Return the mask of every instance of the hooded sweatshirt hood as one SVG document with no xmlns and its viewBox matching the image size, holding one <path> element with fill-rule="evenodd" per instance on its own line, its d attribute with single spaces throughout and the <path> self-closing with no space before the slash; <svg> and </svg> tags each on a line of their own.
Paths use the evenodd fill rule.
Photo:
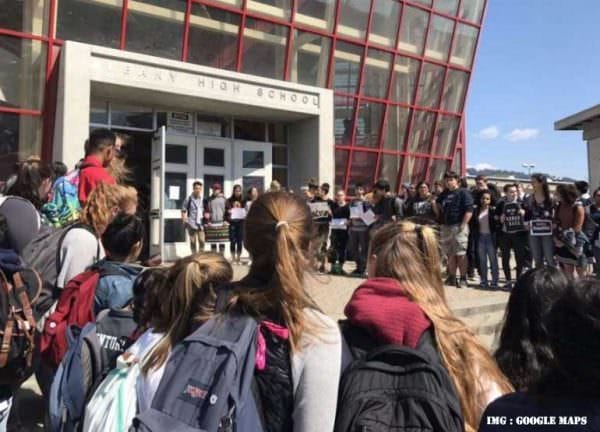
<svg viewBox="0 0 600 432">
<path fill-rule="evenodd" d="M 357 288 L 345 308 L 344 312 L 352 325 L 365 329 L 380 343 L 387 344 L 396 344 L 415 348 L 422 334 L 431 326 L 431 322 L 419 306 L 408 298 L 402 286 L 397 280 L 390 278 L 373 278 L 366 281 Z"/>
</svg>

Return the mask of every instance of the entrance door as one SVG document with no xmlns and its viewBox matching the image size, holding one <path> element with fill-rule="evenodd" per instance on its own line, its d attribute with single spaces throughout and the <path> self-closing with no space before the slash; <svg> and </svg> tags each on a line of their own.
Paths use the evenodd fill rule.
<svg viewBox="0 0 600 432">
<path fill-rule="evenodd" d="M 195 136 L 179 135 L 171 133 L 166 136 L 164 153 L 165 167 L 163 195 L 164 199 L 163 209 L 164 229 L 164 261 L 171 261 L 189 255 L 191 251 L 186 236 L 186 231 L 181 219 L 181 211 L 185 199 L 191 194 L 196 176 L 196 159 Z"/>
<path fill-rule="evenodd" d="M 165 261 L 164 250 L 164 222 L 162 209 L 164 208 L 163 195 L 163 184 L 165 184 L 165 155 L 166 129 L 163 125 L 154 136 L 152 141 L 151 180 L 151 192 L 149 209 L 150 229 L 150 246 L 149 250 L 150 256 L 160 255 Z"/>
<path fill-rule="evenodd" d="M 203 181 L 204 185 L 204 195 L 206 199 L 212 192 L 212 186 L 216 183 L 220 184 L 224 194 L 230 193 L 232 187 L 231 162 L 232 158 L 231 151 L 231 139 L 225 138 L 208 137 L 198 136 L 196 146 L 197 152 L 196 161 L 197 165 L 196 167 L 197 177 Z"/>
<path fill-rule="evenodd" d="M 264 192 L 269 186 L 272 179 L 272 147 L 271 143 L 237 140 L 233 142 L 234 163 L 233 161 L 233 176 L 235 183 L 242 185 L 244 194 L 250 187 L 256 187 L 260 192 Z"/>
</svg>

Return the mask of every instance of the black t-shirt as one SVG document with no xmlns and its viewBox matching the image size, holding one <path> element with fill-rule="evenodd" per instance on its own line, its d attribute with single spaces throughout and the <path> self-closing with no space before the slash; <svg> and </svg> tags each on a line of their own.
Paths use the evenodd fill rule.
<svg viewBox="0 0 600 432">
<path fill-rule="evenodd" d="M 350 217 L 350 205 L 347 204 L 342 206 L 335 202 L 334 202 L 331 207 L 333 216 L 333 218 L 338 219 L 349 219 Z"/>
<path fill-rule="evenodd" d="M 423 199 L 419 197 L 408 200 L 406 207 L 406 216 L 413 217 L 425 220 L 435 221 L 435 213 L 433 209 L 433 202 L 432 198 Z"/>
<path fill-rule="evenodd" d="M 473 199 L 471 193 L 467 190 L 463 188 L 458 188 L 458 189 L 451 191 L 447 189 L 443 191 L 437 199 L 437 203 L 442 207 L 443 219 L 445 225 L 455 225 L 462 224 L 465 214 L 473 211 Z"/>
<path fill-rule="evenodd" d="M 539 431 L 564 432 L 595 432 L 600 431 L 600 399 L 580 398 L 539 398 L 523 393 L 518 392 L 502 396 L 491 403 L 483 413 L 478 432 L 534 432 Z"/>
<path fill-rule="evenodd" d="M 503 231 L 509 233 L 521 232 L 526 230 L 524 223 L 524 219 L 520 212 L 523 208 L 521 204 L 518 200 L 511 202 L 505 200 L 501 200 L 496 207 L 496 215 L 499 216 L 504 215 Z"/>
<path fill-rule="evenodd" d="M 523 203 L 523 207 L 526 213 L 524 219 L 525 221 L 538 220 L 552 220 L 554 217 L 554 202 L 551 200 L 544 200 L 544 202 L 540 203 L 535 199 L 534 195 L 530 195 Z"/>
</svg>

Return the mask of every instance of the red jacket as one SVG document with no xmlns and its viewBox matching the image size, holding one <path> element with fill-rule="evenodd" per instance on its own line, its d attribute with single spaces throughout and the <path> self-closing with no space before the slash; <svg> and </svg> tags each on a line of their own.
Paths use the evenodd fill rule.
<svg viewBox="0 0 600 432">
<path fill-rule="evenodd" d="M 94 156 L 87 156 L 82 163 L 80 170 L 78 196 L 80 201 L 83 206 L 92 190 L 94 190 L 98 184 L 103 183 L 112 184 L 116 184 L 115 180 L 102 165 L 101 161 Z"/>
</svg>

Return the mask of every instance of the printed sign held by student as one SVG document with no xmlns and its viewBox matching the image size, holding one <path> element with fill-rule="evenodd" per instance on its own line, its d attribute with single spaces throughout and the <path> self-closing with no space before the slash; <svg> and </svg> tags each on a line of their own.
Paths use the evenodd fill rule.
<svg viewBox="0 0 600 432">
<path fill-rule="evenodd" d="M 328 218 L 330 209 L 329 210 L 329 206 L 327 202 L 323 201 L 324 202 L 317 202 L 309 203 L 310 208 L 313 220 L 314 219 L 321 219 Z"/>
<path fill-rule="evenodd" d="M 536 220 L 531 220 L 530 225 L 530 234 L 533 236 L 548 236 L 552 235 L 552 221 L 547 219 L 534 219 Z"/>
<path fill-rule="evenodd" d="M 525 229 L 523 218 L 521 214 L 521 206 L 517 203 L 506 203 L 503 210 L 504 216 L 504 226 L 507 233 L 512 233 L 522 231 L 526 230 Z"/>
</svg>

